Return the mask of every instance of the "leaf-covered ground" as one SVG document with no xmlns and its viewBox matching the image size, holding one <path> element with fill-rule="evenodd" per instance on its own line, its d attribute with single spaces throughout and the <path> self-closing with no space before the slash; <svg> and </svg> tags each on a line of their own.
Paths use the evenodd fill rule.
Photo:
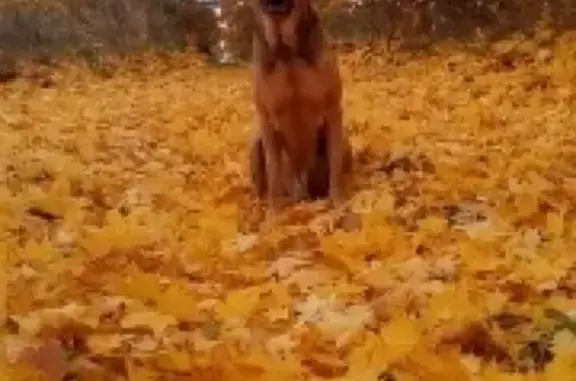
<svg viewBox="0 0 576 381">
<path fill-rule="evenodd" d="M 499 44 L 484 58 L 453 50 L 426 57 L 364 60 L 360 54 L 344 58 L 345 114 L 355 152 L 350 207 L 359 228 L 339 229 L 341 218 L 321 202 L 293 207 L 278 227 L 258 227 L 262 212 L 246 182 L 246 144 L 253 123 L 248 70 L 200 67 L 184 60 L 170 67 L 159 64 L 102 79 L 76 67 L 54 72 L 48 83 L 26 78 L 0 88 L 0 162 L 4 184 L 0 189 L 3 264 L 7 275 L 7 319 L 2 333 L 12 379 L 31 380 L 30 363 L 53 380 L 321 380 L 529 380 L 576 380 L 576 100 L 575 38 L 568 36 L 545 48 L 533 42 Z"/>
</svg>

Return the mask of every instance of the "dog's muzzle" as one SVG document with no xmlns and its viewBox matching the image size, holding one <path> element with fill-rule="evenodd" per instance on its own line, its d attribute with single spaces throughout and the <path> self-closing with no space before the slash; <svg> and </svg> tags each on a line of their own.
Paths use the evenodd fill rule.
<svg viewBox="0 0 576 381">
<path fill-rule="evenodd" d="M 261 6 L 264 11 L 270 14 L 279 15 L 285 15 L 291 12 L 294 5 L 294 0 L 260 0 Z"/>
</svg>

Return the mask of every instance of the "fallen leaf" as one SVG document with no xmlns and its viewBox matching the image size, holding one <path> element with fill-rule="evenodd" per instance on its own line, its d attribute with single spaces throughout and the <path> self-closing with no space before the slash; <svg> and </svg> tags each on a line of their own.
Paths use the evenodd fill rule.
<svg viewBox="0 0 576 381">
<path fill-rule="evenodd" d="M 20 356 L 18 360 L 28 365 L 38 371 L 42 373 L 46 381 L 61 381 L 64 377 L 67 371 L 68 366 L 65 351 L 61 344 L 55 340 L 51 340 L 42 343 L 38 346 L 28 346 L 20 352 Z"/>
<path fill-rule="evenodd" d="M 124 329 L 149 329 L 155 336 L 159 336 L 169 327 L 176 326 L 178 322 L 175 317 L 154 311 L 140 311 L 128 313 L 121 319 L 121 327 Z"/>
<path fill-rule="evenodd" d="M 217 306 L 216 309 L 219 315 L 220 316 L 225 319 L 237 319 L 244 320 L 258 305 L 261 299 L 263 293 L 268 291 L 268 286 L 253 286 L 248 288 L 231 292 L 227 295 L 223 303 Z"/>
</svg>

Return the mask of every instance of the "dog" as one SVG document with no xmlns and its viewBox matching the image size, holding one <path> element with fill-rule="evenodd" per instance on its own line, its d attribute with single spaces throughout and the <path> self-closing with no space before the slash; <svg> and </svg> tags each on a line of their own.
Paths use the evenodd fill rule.
<svg viewBox="0 0 576 381">
<path fill-rule="evenodd" d="M 260 195 L 267 195 L 270 216 L 278 213 L 282 209 L 286 196 L 294 201 L 326 193 L 334 206 L 340 206 L 344 201 L 344 173 L 349 168 L 351 152 L 346 131 L 344 127 L 341 102 L 343 89 L 338 62 L 320 22 L 319 14 L 309 0 L 251 0 L 256 27 L 253 39 L 253 96 L 256 112 L 256 132 L 252 138 L 250 150 L 250 164 L 253 184 Z"/>
</svg>

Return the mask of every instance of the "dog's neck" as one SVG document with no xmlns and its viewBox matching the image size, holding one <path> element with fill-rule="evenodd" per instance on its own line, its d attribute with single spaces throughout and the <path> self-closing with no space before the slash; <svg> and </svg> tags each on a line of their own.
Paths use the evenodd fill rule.
<svg viewBox="0 0 576 381">
<path fill-rule="evenodd" d="M 256 58 L 262 66 L 265 71 L 269 71 L 273 70 L 277 63 L 282 62 L 287 63 L 299 59 L 310 65 L 314 64 L 318 57 L 318 48 L 322 41 L 322 36 L 319 17 L 314 9 L 311 8 L 301 13 L 292 20 L 288 19 L 278 22 L 268 19 L 267 24 L 259 28 L 256 28 L 255 39 Z"/>
</svg>

